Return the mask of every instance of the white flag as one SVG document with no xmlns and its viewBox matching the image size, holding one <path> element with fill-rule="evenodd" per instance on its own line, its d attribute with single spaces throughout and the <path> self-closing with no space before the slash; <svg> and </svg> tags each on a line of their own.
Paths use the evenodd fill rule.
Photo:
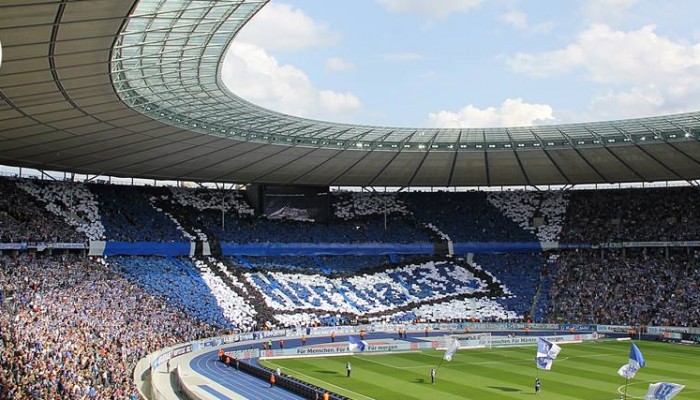
<svg viewBox="0 0 700 400">
<path fill-rule="evenodd" d="M 455 338 L 453 338 L 451 343 L 444 355 L 443 359 L 448 362 L 452 360 L 452 358 L 453 354 L 460 348 L 459 340 Z"/>
<path fill-rule="evenodd" d="M 684 387 L 686 386 L 668 382 L 650 383 L 648 391 L 646 395 L 645 400 L 669 400 L 676 396 Z"/>
</svg>

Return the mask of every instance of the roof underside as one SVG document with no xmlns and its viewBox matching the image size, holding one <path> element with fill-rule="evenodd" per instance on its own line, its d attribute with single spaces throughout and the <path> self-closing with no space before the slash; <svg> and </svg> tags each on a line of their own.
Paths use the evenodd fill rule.
<svg viewBox="0 0 700 400">
<path fill-rule="evenodd" d="M 675 180 L 700 179 L 700 113 L 595 123 L 487 129 L 441 129 L 382 127 L 340 124 L 304 119 L 273 112 L 249 103 L 229 92 L 220 80 L 220 66 L 229 41 L 268 0 L 87 0 L 17 0 L 0 2 L 0 34 L 4 58 L 0 72 L 0 164 L 92 174 L 201 181 L 252 182 L 284 184 L 407 186 L 530 185 Z"/>
</svg>

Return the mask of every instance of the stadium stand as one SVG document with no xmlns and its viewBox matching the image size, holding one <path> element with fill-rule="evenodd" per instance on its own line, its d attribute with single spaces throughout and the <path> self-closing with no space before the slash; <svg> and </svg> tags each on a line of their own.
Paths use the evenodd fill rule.
<svg viewBox="0 0 700 400">
<path fill-rule="evenodd" d="M 662 254 L 629 254 L 623 257 L 621 252 L 606 252 L 604 256 L 597 252 L 582 251 L 563 253 L 557 261 L 556 269 L 552 273 L 552 282 L 550 286 L 551 315 L 554 320 L 609 324 L 625 321 L 630 324 L 655 324 L 659 325 L 671 322 L 678 326 L 697 326 L 700 321 L 696 304 L 691 302 L 697 299 L 697 281 L 688 278 L 698 276 L 698 259 L 678 256 L 667 258 Z"/>
<path fill-rule="evenodd" d="M 294 274 L 278 272 L 254 272 L 245 274 L 246 279 L 263 293 L 267 305 L 287 315 L 297 311 L 307 314 L 315 312 L 335 312 L 359 315 L 385 313 L 401 307 L 431 302 L 456 296 L 500 296 L 509 289 L 487 281 L 487 275 L 475 276 L 473 271 L 462 265 L 444 261 L 429 261 L 419 264 L 412 264 L 363 275 L 333 278 L 315 274 Z M 487 315 L 496 318 L 508 318 L 508 314 Z"/>
<path fill-rule="evenodd" d="M 399 198 L 405 202 L 416 219 L 423 222 L 435 225 L 454 242 L 537 242 L 536 236 L 530 232 L 519 228 L 513 221 L 488 202 L 486 193 L 480 192 L 411 192 L 409 193 L 401 193 Z"/>
<path fill-rule="evenodd" d="M 99 184 L 89 185 L 90 191 L 94 193 L 99 202 L 101 220 L 105 228 L 105 235 L 108 240 L 131 242 L 141 241 L 162 242 L 181 242 L 186 240 L 181 229 L 167 216 L 163 213 L 158 211 L 149 201 L 150 196 L 156 196 L 168 189 L 156 188 Z"/>
<path fill-rule="evenodd" d="M 410 214 L 407 207 L 403 202 L 399 200 L 395 194 L 355 192 L 340 192 L 335 195 L 333 202 L 334 215 L 339 219 L 348 220 L 356 219 L 368 216 L 387 215 L 395 214 L 402 215 L 406 215 Z"/>
<path fill-rule="evenodd" d="M 700 207 L 697 201 L 698 189 L 691 187 L 670 188 L 633 189 L 585 191 L 575 191 L 570 194 L 570 202 L 567 212 L 566 221 L 562 233 L 562 241 L 570 243 L 601 243 L 625 241 L 673 241 L 696 240 L 700 237 Z"/>
<path fill-rule="evenodd" d="M 568 194 L 561 192 L 506 191 L 501 192 L 488 192 L 487 201 L 516 223 L 521 229 L 535 234 L 540 242 L 554 242 L 559 240 L 568 204 Z"/>
<path fill-rule="evenodd" d="M 64 181 L 18 180 L 17 186 L 45 204 L 45 209 L 58 217 L 92 240 L 105 239 L 105 231 L 102 223 L 97 201 L 86 185 L 79 183 Z"/>
<path fill-rule="evenodd" d="M 149 293 L 167 298 L 170 306 L 185 310 L 187 314 L 214 326 L 221 328 L 235 328 L 234 321 L 247 321 L 245 317 L 229 314 L 235 318 L 226 319 L 226 311 L 219 303 L 216 297 L 199 274 L 193 262 L 188 259 L 182 259 L 159 257 L 110 257 L 108 261 L 123 272 L 125 277 Z M 246 308 L 237 311 L 243 314 L 247 314 Z"/>
<path fill-rule="evenodd" d="M 572 249 L 500 253 L 482 252 L 454 256 L 407 254 L 343 255 L 328 254 L 207 257 L 110 256 L 95 262 L 64 251 L 51 257 L 39 251 L 3 250 L 1 283 L 6 312 L 2 316 L 2 394 L 15 398 L 41 398 L 63 391 L 89 396 L 90 392 L 119 396 L 133 391 L 126 373 L 138 357 L 167 343 L 213 334 L 222 330 L 248 331 L 261 327 L 298 327 L 345 324 L 358 320 L 384 322 L 443 321 L 551 321 L 567 323 L 619 323 L 687 326 L 700 324 L 698 253 L 689 248 L 625 249 L 592 248 L 598 243 L 639 240 L 667 241 L 697 239 L 698 206 L 693 201 L 698 189 L 686 188 L 608 191 L 461 193 L 333 194 L 334 213 L 329 222 L 270 220 L 256 216 L 240 191 L 116 186 L 54 181 L 0 179 L 0 229 L 3 243 L 37 240 L 79 242 L 87 240 L 171 242 L 234 240 L 243 243 L 357 244 L 430 242 L 473 241 L 478 244 L 502 241 L 573 244 Z M 47 327 L 58 327 L 62 338 L 71 337 L 90 361 L 68 364 L 78 369 L 66 378 L 56 360 L 70 352 Z M 19 371 L 49 348 L 61 354 L 45 364 L 49 378 Z M 98 339 L 95 343 L 71 330 L 87 328 Z M 134 326 L 153 337 L 146 340 L 122 326 Z M 223 229 L 219 200 L 227 204 Z M 100 353 L 105 346 L 119 355 L 104 356 Z M 32 334 L 44 338 L 39 346 L 31 340 Z M 92 321 L 109 308 L 102 323 Z M 13 348 L 21 349 L 23 360 L 15 358 Z"/>
<path fill-rule="evenodd" d="M 533 307 L 533 301 L 540 285 L 540 277 L 542 269 L 546 262 L 542 253 L 510 253 L 508 254 L 486 254 L 474 256 L 474 262 L 482 267 L 511 290 L 512 295 L 500 300 L 505 308 L 513 311 L 519 316 L 527 316 L 531 319 L 539 321 L 540 315 L 530 315 Z M 541 307 L 535 307 L 538 311 Z"/>
<path fill-rule="evenodd" d="M 138 398 L 131 373 L 137 361 L 148 353 L 172 344 L 215 335 L 219 330 L 149 294 L 119 275 L 118 271 L 103 263 L 70 256 L 39 258 L 28 256 L 1 256 L 0 261 L 0 286 L 6 295 L 0 318 L 0 399 Z"/>
<path fill-rule="evenodd" d="M 251 256 L 245 257 L 241 256 L 229 257 L 232 262 L 238 263 L 246 268 L 269 270 L 294 271 L 321 273 L 326 275 L 333 274 L 348 274 L 363 270 L 367 270 L 390 264 L 390 257 L 381 255 L 369 255 L 365 256 L 355 255 L 323 255 L 321 256 L 263 256 L 259 257 Z"/>
<path fill-rule="evenodd" d="M 308 256 L 262 256 L 258 257 L 252 256 L 230 256 L 229 260 L 240 265 L 245 268 L 251 269 L 291 271 L 301 271 L 322 273 L 321 267 L 316 263 L 312 257 Z"/>
<path fill-rule="evenodd" d="M 26 180 L 21 180 L 2 178 L 0 182 L 0 242 L 25 242 L 29 241 L 52 242 L 85 242 L 87 233 L 89 238 L 99 238 L 101 234 L 98 218 L 94 232 L 88 227 L 81 225 L 75 227 L 67 224 L 65 217 L 69 214 L 77 217 L 80 211 L 88 208 L 80 201 L 80 197 L 74 202 L 58 205 L 39 196 L 42 191 L 39 185 Z M 35 191 L 36 195 L 30 194 Z M 57 187 L 53 185 L 49 187 Z"/>
</svg>

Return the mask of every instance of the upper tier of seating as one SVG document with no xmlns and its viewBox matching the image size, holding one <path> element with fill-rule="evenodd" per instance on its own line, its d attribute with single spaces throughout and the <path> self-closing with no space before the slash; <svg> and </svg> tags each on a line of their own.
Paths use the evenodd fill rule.
<svg viewBox="0 0 700 400">
<path fill-rule="evenodd" d="M 488 201 L 486 192 L 413 192 L 411 193 L 401 193 L 400 198 L 408 205 L 409 209 L 417 220 L 433 224 L 448 236 L 454 242 L 534 242 L 538 241 L 534 234 L 521 228 Z"/>
<path fill-rule="evenodd" d="M 5 198 L 0 203 L 0 231 L 4 241 L 74 241 L 95 240 L 172 242 L 198 239 L 243 243 L 280 242 L 348 243 L 379 242 L 403 243 L 439 241 L 464 242 L 527 242 L 600 243 L 615 241 L 684 241 L 700 238 L 700 206 L 696 200 L 698 191 L 693 187 L 555 192 L 520 191 L 484 192 L 332 193 L 330 220 L 325 222 L 273 220 L 257 215 L 246 201 L 243 191 L 130 186 L 0 178 L 0 190 Z"/>
<path fill-rule="evenodd" d="M 95 194 L 99 202 L 101 220 L 105 227 L 106 235 L 109 240 L 133 242 L 138 241 L 173 242 L 185 241 L 183 234 L 176 224 L 167 216 L 150 203 L 150 197 L 157 195 L 167 189 L 157 188 L 97 184 L 89 186 L 90 191 Z"/>
<path fill-rule="evenodd" d="M 677 188 L 573 191 L 570 195 L 570 201 L 562 234 L 562 241 L 570 243 L 598 243 L 628 241 L 675 241 L 696 240 L 700 239 L 700 202 L 697 201 L 700 193 L 696 187 L 681 187 Z"/>
</svg>

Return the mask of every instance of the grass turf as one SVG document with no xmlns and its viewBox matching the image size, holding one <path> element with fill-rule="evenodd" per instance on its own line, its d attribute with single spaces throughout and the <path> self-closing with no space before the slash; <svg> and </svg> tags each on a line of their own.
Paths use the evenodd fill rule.
<svg viewBox="0 0 700 400">
<path fill-rule="evenodd" d="M 527 347 L 469 350 L 459 350 L 450 362 L 444 362 L 438 370 L 436 386 L 430 384 L 430 370 L 439 364 L 444 351 L 431 351 L 403 353 L 272 360 L 263 361 L 264 365 L 274 368 L 280 367 L 284 373 L 357 400 L 378 399 L 442 399 L 496 399 L 535 398 L 545 400 L 589 399 L 618 400 L 624 389 L 625 379 L 616 374 L 617 369 L 628 361 L 630 342 L 599 342 L 595 343 L 561 345 L 562 350 L 550 371 L 537 370 L 534 363 L 535 347 Z M 647 363 L 629 383 L 627 391 L 628 399 L 643 399 L 650 382 L 669 381 L 687 386 L 675 399 L 700 399 L 700 347 L 693 347 L 654 342 L 637 342 Z M 534 396 L 534 380 L 538 374 L 542 382 L 541 395 Z M 349 360 L 352 364 L 352 377 L 346 378 L 345 364 Z"/>
</svg>

